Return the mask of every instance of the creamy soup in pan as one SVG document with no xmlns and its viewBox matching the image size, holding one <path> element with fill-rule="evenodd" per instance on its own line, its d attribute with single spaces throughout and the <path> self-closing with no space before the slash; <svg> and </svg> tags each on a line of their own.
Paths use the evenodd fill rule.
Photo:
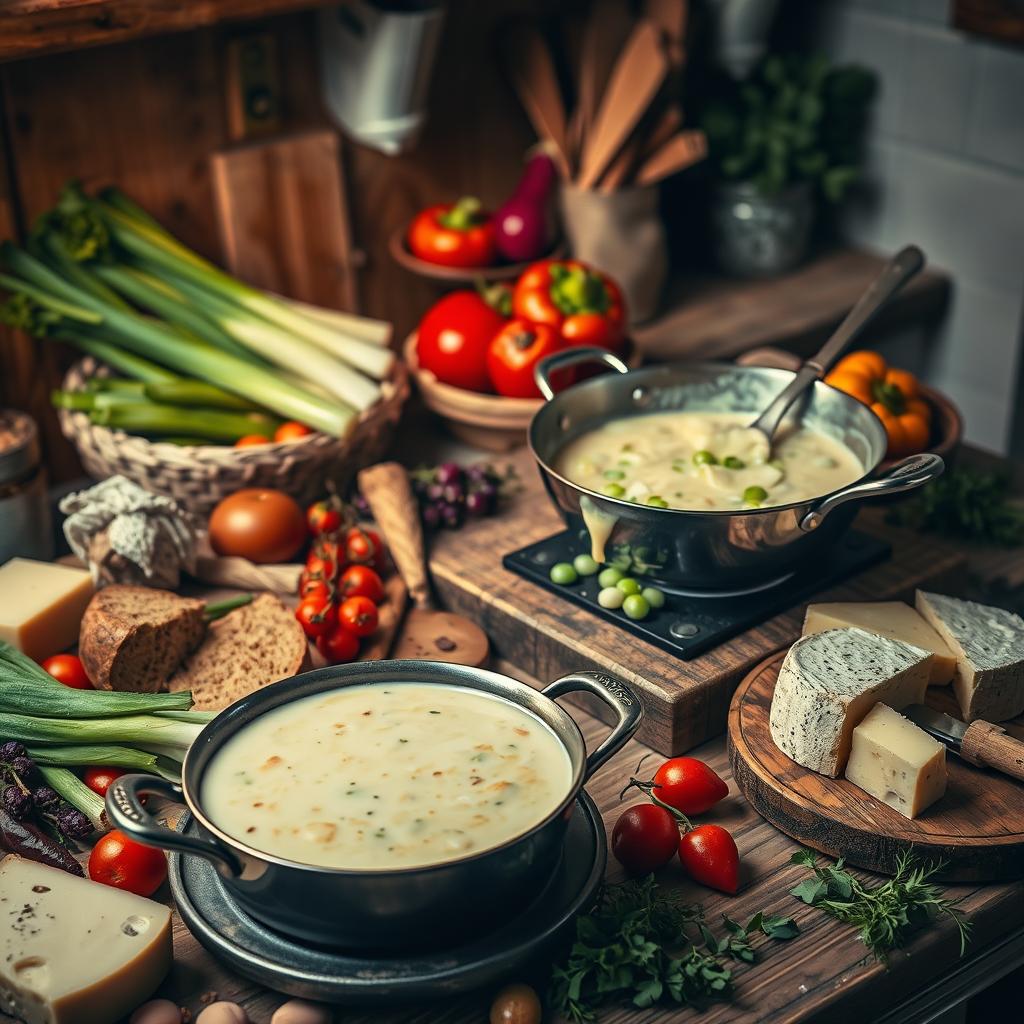
<svg viewBox="0 0 1024 1024">
<path fill-rule="evenodd" d="M 822 495 L 854 482 L 865 470 L 853 452 L 835 439 L 804 427 L 791 428 L 776 435 L 773 453 L 761 432 L 750 429 L 751 413 L 665 412 L 618 418 L 571 441 L 560 453 L 554 466 L 561 475 L 585 488 L 641 504 L 689 510 L 735 510 L 785 504 Z"/>
<path fill-rule="evenodd" d="M 380 684 L 349 686 L 306 697 L 267 712 L 230 738 L 211 760 L 201 783 L 201 803 L 209 818 L 225 832 L 257 850 L 305 864 L 352 869 L 380 869 L 425 866 L 481 852 L 520 835 L 547 817 L 568 794 L 572 778 L 571 762 L 561 742 L 543 721 L 511 703 L 470 689 L 432 684 Z"/>
</svg>

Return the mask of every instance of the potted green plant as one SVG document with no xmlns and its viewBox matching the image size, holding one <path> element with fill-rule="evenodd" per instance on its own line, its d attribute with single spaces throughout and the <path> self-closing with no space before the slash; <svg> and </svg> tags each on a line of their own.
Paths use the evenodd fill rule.
<svg viewBox="0 0 1024 1024">
<path fill-rule="evenodd" d="M 744 82 L 730 82 L 707 102 L 701 118 L 717 180 L 711 208 L 713 243 L 718 262 L 729 272 L 745 277 L 774 275 L 795 267 L 805 257 L 819 200 L 839 204 L 860 175 L 865 125 L 877 82 L 873 73 L 858 66 L 832 67 L 823 56 L 772 55 Z"/>
</svg>

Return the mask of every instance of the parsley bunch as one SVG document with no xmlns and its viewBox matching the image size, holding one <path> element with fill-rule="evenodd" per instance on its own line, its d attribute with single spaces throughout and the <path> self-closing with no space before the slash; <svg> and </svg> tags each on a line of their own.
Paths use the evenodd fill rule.
<svg viewBox="0 0 1024 1024">
<path fill-rule="evenodd" d="M 888 952 L 904 943 L 910 932 L 928 922 L 936 913 L 944 913 L 953 919 L 959 930 L 962 956 L 968 939 L 969 925 L 953 902 L 943 897 L 941 889 L 928 880 L 941 869 L 942 864 L 916 865 L 908 854 L 899 854 L 895 876 L 875 887 L 866 887 L 853 875 L 843 869 L 844 861 L 840 858 L 834 866 L 818 867 L 813 851 L 804 850 L 792 856 L 792 862 L 812 869 L 813 877 L 801 882 L 790 893 L 809 905 L 817 907 L 840 921 L 857 927 L 860 939 L 877 959 L 884 960 Z"/>
</svg>

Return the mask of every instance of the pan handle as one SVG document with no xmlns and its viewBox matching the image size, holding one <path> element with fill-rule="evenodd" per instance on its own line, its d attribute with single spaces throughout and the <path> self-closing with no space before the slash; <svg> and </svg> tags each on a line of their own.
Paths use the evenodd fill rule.
<svg viewBox="0 0 1024 1024">
<path fill-rule="evenodd" d="M 801 529 L 808 532 L 815 530 L 830 512 L 845 502 L 892 494 L 917 488 L 937 478 L 943 473 L 945 466 L 942 457 L 929 453 L 922 453 L 905 458 L 891 468 L 881 477 L 853 485 L 827 496 L 816 503 L 800 522 Z"/>
<path fill-rule="evenodd" d="M 551 384 L 551 378 L 555 371 L 584 362 L 599 362 L 624 374 L 629 372 L 629 368 L 621 359 L 605 349 L 594 347 L 574 347 L 553 354 L 540 361 L 535 368 L 534 373 L 535 382 L 546 400 L 550 401 L 556 394 Z"/>
<path fill-rule="evenodd" d="M 201 857 L 213 863 L 219 873 L 227 878 L 241 876 L 243 868 L 236 855 L 215 840 L 186 835 L 171 829 L 162 824 L 142 806 L 141 795 L 155 794 L 177 802 L 183 802 L 183 792 L 181 787 L 165 779 L 150 775 L 132 774 L 115 779 L 107 791 L 105 809 L 107 817 L 113 825 L 141 844 Z"/>
<path fill-rule="evenodd" d="M 611 731 L 601 744 L 587 756 L 584 773 L 584 783 L 610 758 L 622 748 L 639 727 L 643 714 L 638 698 L 625 684 L 613 676 L 591 671 L 583 671 L 564 676 L 549 684 L 541 693 L 552 700 L 566 693 L 582 691 L 596 696 L 614 711 L 616 719 Z"/>
</svg>

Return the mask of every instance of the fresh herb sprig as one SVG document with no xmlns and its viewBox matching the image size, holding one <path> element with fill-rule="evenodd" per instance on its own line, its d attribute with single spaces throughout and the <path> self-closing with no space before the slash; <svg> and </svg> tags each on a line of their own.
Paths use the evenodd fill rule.
<svg viewBox="0 0 1024 1024">
<path fill-rule="evenodd" d="M 922 530 L 1009 547 L 1024 544 L 1024 509 L 1010 502 L 1008 478 L 999 474 L 965 469 L 957 469 L 948 472 L 922 489 L 916 498 L 893 509 L 888 518 L 891 523 Z"/>
<path fill-rule="evenodd" d="M 816 855 L 812 851 L 804 850 L 792 856 L 792 863 L 808 867 L 814 875 L 790 890 L 793 896 L 858 929 L 860 939 L 877 959 L 884 961 L 888 952 L 904 944 L 910 933 L 940 913 L 948 915 L 958 927 L 962 956 L 968 940 L 970 924 L 952 901 L 945 898 L 941 889 L 928 880 L 941 870 L 942 864 L 919 865 L 907 854 L 899 854 L 894 877 L 876 886 L 868 887 L 844 868 L 844 859 L 839 859 L 834 866 L 818 867 Z"/>
<path fill-rule="evenodd" d="M 642 1009 L 664 999 L 690 1006 L 729 996 L 734 979 L 725 957 L 752 963 L 756 956 L 749 939 L 757 932 L 782 940 L 798 934 L 793 920 L 758 913 L 745 927 L 725 918 L 728 935 L 718 939 L 705 924 L 700 905 L 687 904 L 661 892 L 652 875 L 644 878 L 606 887 L 594 912 L 577 920 L 576 940 L 565 963 L 556 967 L 552 975 L 551 1002 L 553 1008 L 573 1022 L 593 1021 L 599 1006 L 607 1002 L 628 1000 Z M 702 940 L 706 950 L 699 949 L 695 939 Z"/>
</svg>

